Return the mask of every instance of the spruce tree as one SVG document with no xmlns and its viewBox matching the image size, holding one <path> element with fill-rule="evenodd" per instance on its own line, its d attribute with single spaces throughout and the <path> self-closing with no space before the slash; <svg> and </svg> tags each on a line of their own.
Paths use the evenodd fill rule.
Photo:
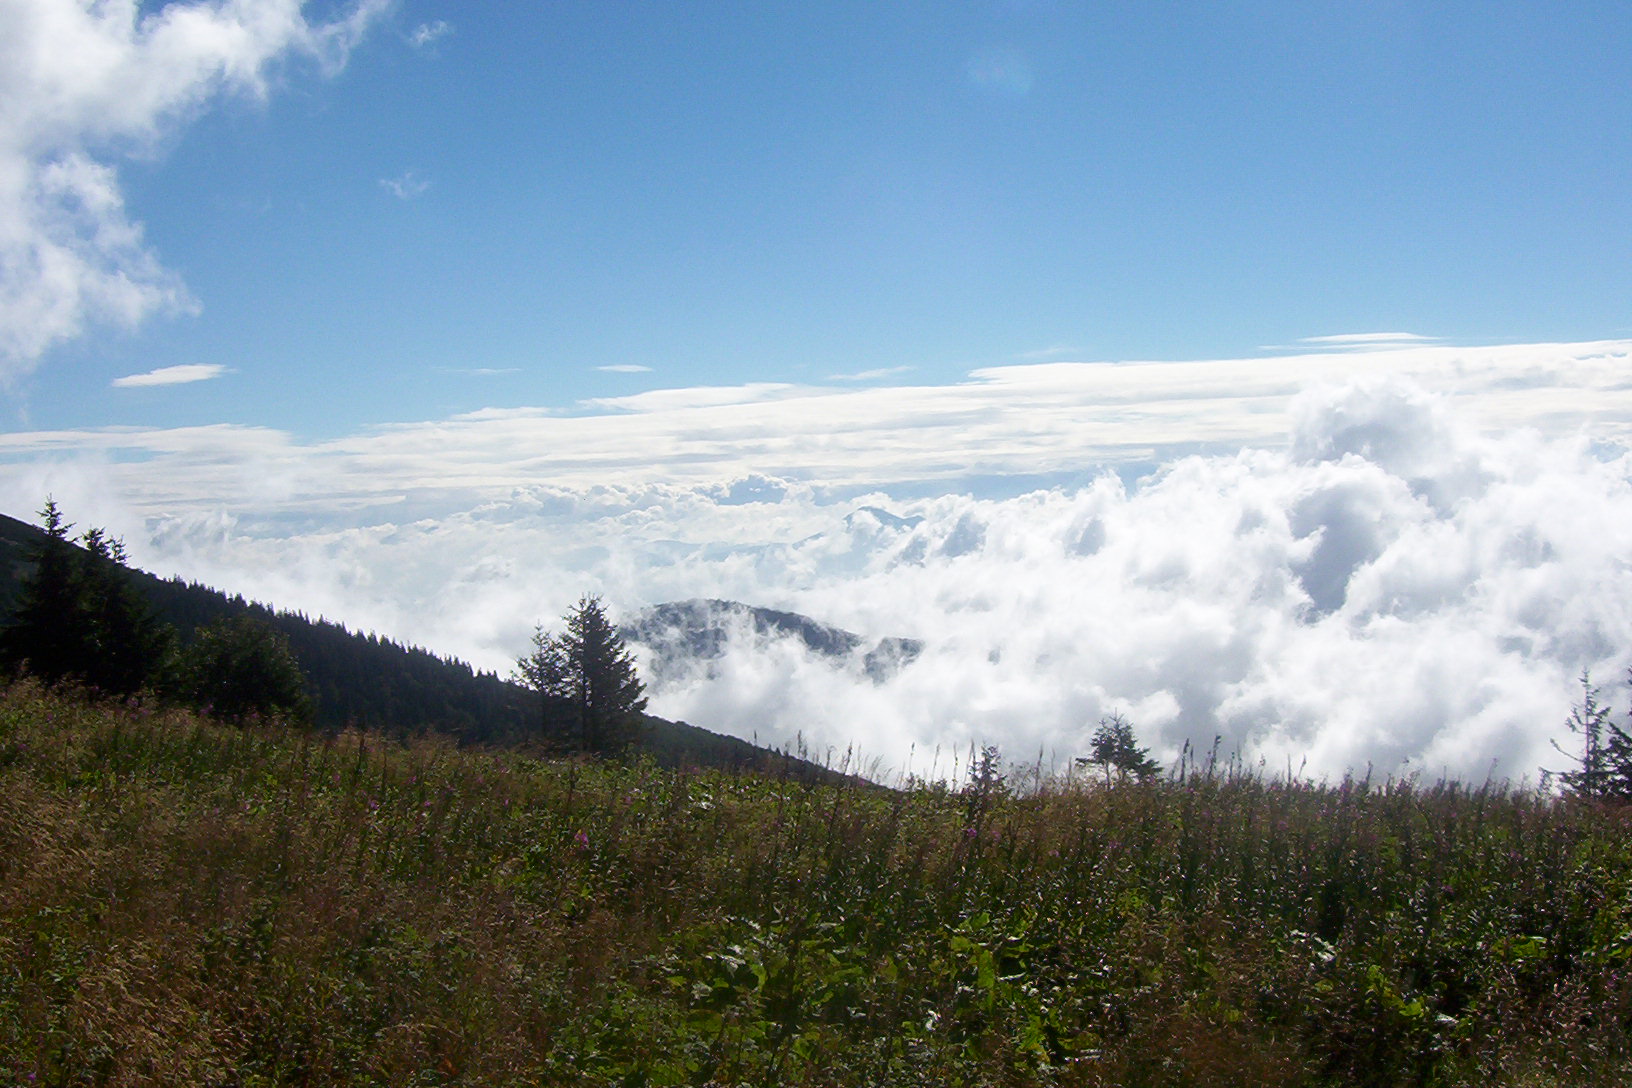
<svg viewBox="0 0 1632 1088">
<path fill-rule="evenodd" d="M 1581 738 L 1582 754 L 1576 758 L 1577 768 L 1562 772 L 1559 776 L 1566 790 L 1577 796 L 1603 800 L 1632 801 L 1632 735 L 1613 722 L 1611 706 L 1600 701 L 1600 690 L 1592 684 L 1588 673 L 1584 672 L 1579 679 L 1582 689 L 1582 701 L 1573 707 L 1565 726 Z"/>
<path fill-rule="evenodd" d="M 99 528 L 88 529 L 76 540 L 68 536 L 70 529 L 54 499 L 48 497 L 40 515 L 43 533 L 28 550 L 29 572 L 22 582 L 20 598 L 9 623 L 0 632 L 0 663 L 12 670 L 25 670 L 49 683 L 75 682 L 108 694 L 128 695 L 150 685 L 163 667 L 171 649 L 172 632 L 156 620 L 146 600 L 131 583 L 123 543 Z"/>
<path fill-rule="evenodd" d="M 639 736 L 647 700 L 632 657 L 597 596 L 583 596 L 576 607 L 563 617 L 564 631 L 553 636 L 540 627 L 534 631 L 534 652 L 517 660 L 516 678 L 541 694 L 547 725 L 551 704 L 568 706 L 578 746 L 599 755 L 619 755 Z"/>
<path fill-rule="evenodd" d="M 1148 750 L 1138 745 L 1131 725 L 1118 712 L 1101 719 L 1092 739 L 1090 761 L 1104 766 L 1108 780 L 1114 770 L 1118 777 L 1132 775 L 1143 781 L 1154 777 L 1161 772 L 1161 765 L 1149 756 Z"/>
<path fill-rule="evenodd" d="M 85 628 L 89 651 L 82 674 L 86 683 L 106 692 L 128 695 L 152 684 L 173 652 L 174 631 L 157 620 L 147 600 L 133 585 L 122 541 L 107 536 L 103 529 L 90 529 L 81 538 L 80 573 L 81 622 Z"/>
<path fill-rule="evenodd" d="M 80 578 L 80 563 L 74 546 L 67 535 L 72 526 L 65 521 L 54 499 L 48 497 L 44 508 L 39 511 L 44 535 L 35 539 L 25 553 L 30 572 L 23 579 L 20 596 L 11 619 L 0 634 L 0 658 L 10 671 L 24 669 L 50 684 L 80 676 L 91 653 L 91 637 L 85 620 Z"/>
</svg>

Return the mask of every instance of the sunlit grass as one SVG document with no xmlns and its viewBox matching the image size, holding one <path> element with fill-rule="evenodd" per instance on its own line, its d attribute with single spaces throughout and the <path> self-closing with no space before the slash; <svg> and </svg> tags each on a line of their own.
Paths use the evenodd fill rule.
<svg viewBox="0 0 1632 1088">
<path fill-rule="evenodd" d="M 1025 791 L 873 790 L 623 765 L 540 761 L 514 753 L 315 735 L 269 725 L 230 729 L 182 713 L 97 705 L 19 685 L 0 699 L 0 1084 L 523 1084 L 1606 1085 L 1626 1082 L 1632 1017 L 1632 838 L 1625 813 L 1497 786 L 1282 782 L 1240 773 L 1197 774 L 1148 786 L 1056 783 Z"/>
</svg>

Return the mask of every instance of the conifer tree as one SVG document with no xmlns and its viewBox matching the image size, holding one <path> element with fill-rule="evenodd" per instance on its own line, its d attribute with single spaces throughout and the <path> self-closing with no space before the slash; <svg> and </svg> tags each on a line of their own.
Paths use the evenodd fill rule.
<svg viewBox="0 0 1632 1088">
<path fill-rule="evenodd" d="M 129 582 L 123 543 L 99 528 L 88 529 L 76 541 L 68 536 L 71 527 L 51 497 L 39 513 L 44 531 L 27 553 L 30 570 L 10 622 L 0 633 L 0 662 L 12 669 L 22 668 L 48 682 L 76 681 L 110 694 L 130 694 L 146 686 L 155 678 L 170 650 L 171 632 L 156 621 L 147 603 Z"/>
<path fill-rule="evenodd" d="M 0 658 L 10 670 L 25 668 L 32 674 L 52 684 L 80 674 L 90 651 L 88 633 L 83 621 L 83 610 L 75 549 L 67 534 L 72 525 L 66 522 L 53 498 L 48 497 L 39 513 L 44 535 L 34 541 L 25 554 L 30 569 L 22 584 L 20 597 L 10 621 L 0 634 Z"/>
<path fill-rule="evenodd" d="M 1584 672 L 1579 679 L 1582 689 L 1582 701 L 1573 708 L 1565 727 L 1581 737 L 1582 753 L 1576 760 L 1577 768 L 1560 773 L 1559 777 L 1567 791 L 1578 796 L 1603 800 L 1632 801 L 1632 735 L 1613 722 L 1611 706 L 1600 701 L 1600 690 L 1592 684 L 1588 673 Z"/>
<path fill-rule="evenodd" d="M 101 529 L 90 529 L 81 537 L 80 580 L 81 616 L 89 644 L 89 653 L 82 674 L 87 683 L 101 690 L 121 694 L 133 693 L 151 684 L 165 666 L 173 651 L 174 631 L 156 619 L 149 603 L 131 582 L 122 541 L 110 537 Z"/>
<path fill-rule="evenodd" d="M 1118 712 L 1101 719 L 1092 739 L 1090 761 L 1103 766 L 1108 778 L 1115 772 L 1118 777 L 1132 775 L 1143 781 L 1155 776 L 1161 772 L 1161 765 L 1149 756 L 1148 750 L 1138 745 L 1131 725 Z"/>
<path fill-rule="evenodd" d="M 516 678 L 540 694 L 547 728 L 551 704 L 567 707 L 577 742 L 584 750 L 600 755 L 620 755 L 639 734 L 647 701 L 632 657 L 597 596 L 583 596 L 576 607 L 563 617 L 564 631 L 554 636 L 541 627 L 535 628 L 533 652 L 517 660 Z"/>
<path fill-rule="evenodd" d="M 290 649 L 287 637 L 256 616 L 244 614 L 214 623 L 199 631 L 191 645 L 181 654 L 178 669 L 178 686 L 189 701 L 226 720 L 237 722 L 254 715 L 279 715 L 301 722 L 310 721 L 311 709 L 304 674 Z"/>
</svg>

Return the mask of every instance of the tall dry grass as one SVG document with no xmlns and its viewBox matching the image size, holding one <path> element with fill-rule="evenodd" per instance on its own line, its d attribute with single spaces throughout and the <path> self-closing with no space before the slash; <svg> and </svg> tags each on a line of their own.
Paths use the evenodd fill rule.
<svg viewBox="0 0 1632 1088">
<path fill-rule="evenodd" d="M 0 1082 L 47 1085 L 499 1084 L 1620 1085 L 1632 1070 L 1632 844 L 1626 811 L 1568 803 L 1510 787 L 1274 781 L 1228 768 L 1147 786 L 1054 782 L 1026 790 L 859 789 L 621 765 L 539 761 L 523 754 L 308 734 L 272 724 L 230 729 L 178 712 L 105 705 L 20 684 L 0 696 Z"/>
</svg>

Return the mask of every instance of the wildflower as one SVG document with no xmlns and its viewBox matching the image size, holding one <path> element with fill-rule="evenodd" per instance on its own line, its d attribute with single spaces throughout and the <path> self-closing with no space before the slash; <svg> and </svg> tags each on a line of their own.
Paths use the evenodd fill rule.
<svg viewBox="0 0 1632 1088">
<path fill-rule="evenodd" d="M 589 839 L 586 832 L 581 829 L 576 832 L 574 839 L 574 843 L 579 850 L 587 850 L 589 847 Z"/>
</svg>

